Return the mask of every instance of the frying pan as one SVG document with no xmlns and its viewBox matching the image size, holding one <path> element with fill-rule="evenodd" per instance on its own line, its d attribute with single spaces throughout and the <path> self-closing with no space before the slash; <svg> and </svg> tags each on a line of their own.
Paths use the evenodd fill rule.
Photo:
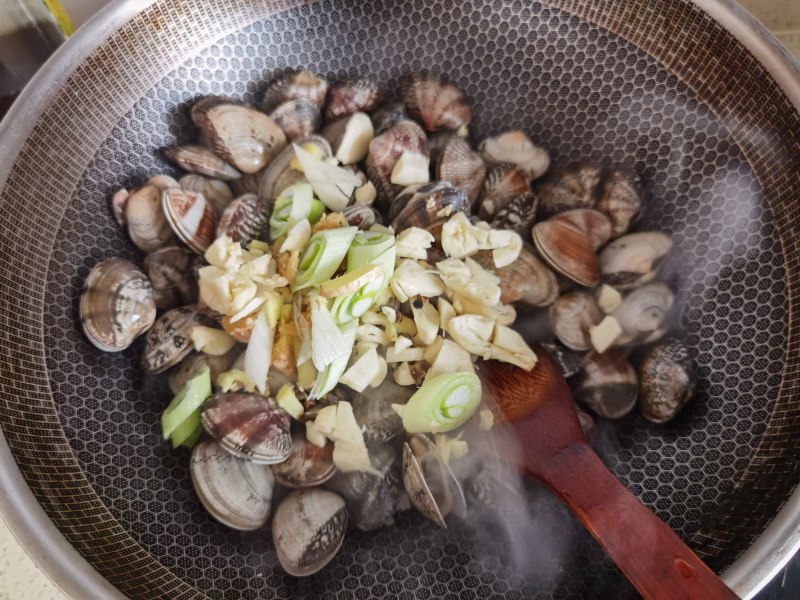
<svg viewBox="0 0 800 600">
<path fill-rule="evenodd" d="M 800 545 L 798 479 L 800 440 L 800 328 L 797 301 L 800 284 L 800 244 L 795 224 L 800 212 L 800 72 L 781 46 L 743 10 L 728 0 L 608 0 L 361 2 L 130 0 L 113 3 L 62 48 L 29 85 L 0 128 L 0 491 L 0 511 L 16 535 L 48 574 L 73 597 L 202 598 L 375 597 L 624 598 L 636 595 L 597 546 L 547 493 L 530 488 L 528 538 L 510 545 L 493 522 L 474 517 L 440 532 L 413 513 L 401 515 L 395 528 L 349 534 L 340 556 L 323 572 L 301 581 L 282 574 L 267 530 L 245 535 L 223 529 L 200 508 L 187 474 L 188 453 L 173 451 L 160 441 L 158 419 L 168 394 L 163 379 L 143 379 L 137 364 L 138 345 L 118 355 L 100 354 L 81 337 L 76 307 L 82 283 L 94 263 L 111 256 L 142 260 L 113 221 L 107 199 L 121 186 L 135 186 L 155 172 L 172 172 L 157 149 L 195 138 L 187 108 L 200 95 L 215 93 L 257 102 L 272 77 L 303 65 L 333 80 L 371 73 L 389 91 L 412 69 L 445 73 L 467 90 L 476 114 L 471 134 L 475 141 L 502 129 L 521 128 L 549 150 L 556 167 L 581 159 L 630 166 L 645 176 L 650 202 L 640 229 L 657 228 L 671 234 L 677 248 L 662 274 L 677 291 L 681 308 L 675 326 L 694 356 L 700 381 L 696 400 L 672 423 L 656 427 L 635 414 L 605 428 L 600 449 L 612 471 L 744 597 L 753 597 Z"/>
</svg>

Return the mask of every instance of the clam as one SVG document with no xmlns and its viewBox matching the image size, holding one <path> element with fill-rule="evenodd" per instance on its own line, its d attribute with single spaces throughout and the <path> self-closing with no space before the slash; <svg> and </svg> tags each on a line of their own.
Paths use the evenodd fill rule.
<svg viewBox="0 0 800 600">
<path fill-rule="evenodd" d="M 620 237 L 608 244 L 599 254 L 600 276 L 603 282 L 620 289 L 631 289 L 654 279 L 661 264 L 672 247 L 672 241 L 668 235 L 658 232 L 639 232 Z"/>
<path fill-rule="evenodd" d="M 164 174 L 160 174 L 149 178 L 146 183 L 158 187 L 162 192 L 167 189 L 172 188 L 176 188 L 181 187 L 178 181 L 172 177 L 168 175 Z"/>
<path fill-rule="evenodd" d="M 564 345 L 573 350 L 580 351 L 588 350 L 591 346 L 591 341 L 589 333 L 589 328 L 598 324 L 604 317 L 602 310 L 598 307 L 593 297 L 585 292 L 574 292 L 559 296 L 551 306 L 549 310 L 549 317 L 551 328 L 557 337 Z"/>
<path fill-rule="evenodd" d="M 411 186 L 403 190 L 391 204 L 389 215 L 391 219 L 391 225 L 397 233 L 410 227 L 417 227 L 427 230 L 439 241 L 443 224 L 456 212 L 470 212 L 470 203 L 468 197 L 461 189 L 453 187 L 447 182 L 433 182 L 416 186 Z"/>
<path fill-rule="evenodd" d="M 267 219 L 267 212 L 263 204 L 255 194 L 246 194 L 233 201 L 225 210 L 220 217 L 216 232 L 216 237 L 226 235 L 234 241 L 246 244 L 258 237 Z"/>
<path fill-rule="evenodd" d="M 551 305 L 558 296 L 558 282 L 555 273 L 542 261 L 538 257 L 530 246 L 525 244 L 517 260 L 505 267 L 495 268 L 491 252 L 480 252 L 473 257 L 482 267 L 495 274 L 500 279 L 501 301 L 504 305 L 521 301 L 532 306 L 542 307 Z"/>
<path fill-rule="evenodd" d="M 234 197 L 230 187 L 225 181 L 210 178 L 199 175 L 190 174 L 181 178 L 179 187 L 186 191 L 195 192 L 203 195 L 206 200 L 211 203 L 214 208 L 217 215 L 220 215 L 233 200 Z"/>
<path fill-rule="evenodd" d="M 445 518 L 450 514 L 461 517 L 466 514 L 466 501 L 460 484 L 450 469 L 444 462 L 434 444 L 424 435 L 418 434 L 411 437 L 403 446 L 403 483 L 412 505 L 424 515 L 442 528 L 446 528 Z"/>
<path fill-rule="evenodd" d="M 466 500 L 470 508 L 478 510 L 490 509 L 495 515 L 498 507 L 511 508 L 509 504 L 519 500 L 520 494 L 518 473 L 509 465 L 493 458 L 467 463 L 468 470 L 463 477 L 463 488 Z"/>
<path fill-rule="evenodd" d="M 258 193 L 263 176 L 266 170 L 255 174 L 244 174 L 241 178 L 231 182 L 231 186 L 234 196 L 237 197 L 249 193 L 259 194 Z M 277 158 L 270 163 L 273 164 Z"/>
<path fill-rule="evenodd" d="M 376 109 L 382 100 L 382 95 L 376 82 L 366 78 L 358 78 L 333 85 L 330 89 L 325 114 L 328 120 L 340 119 L 356 112 L 370 112 Z"/>
<path fill-rule="evenodd" d="M 160 316 L 151 329 L 148 331 L 142 356 L 142 362 L 146 371 L 150 373 L 160 373 L 177 364 L 192 351 L 191 328 L 197 325 L 210 325 L 212 321 L 211 316 L 194 306 L 185 306 L 172 309 Z"/>
<path fill-rule="evenodd" d="M 167 221 L 178 238 L 198 254 L 203 254 L 214 240 L 217 226 L 217 218 L 213 206 L 207 201 L 203 195 L 196 192 L 185 191 L 177 188 L 172 188 L 164 191 L 161 200 L 163 212 Z"/>
<path fill-rule="evenodd" d="M 147 255 L 144 261 L 144 269 L 152 285 L 156 306 L 163 310 L 190 303 L 195 298 L 197 289 L 192 271 L 192 265 L 196 255 L 189 249 L 177 245 L 161 248 Z"/>
<path fill-rule="evenodd" d="M 344 165 L 352 165 L 362 160 L 368 153 L 369 145 L 374 137 L 374 132 L 372 122 L 368 115 L 362 112 L 356 112 L 331 123 L 321 134 L 330 142 L 337 160 Z"/>
<path fill-rule="evenodd" d="M 261 464 L 275 464 L 288 460 L 292 449 L 292 440 L 290 432 L 290 416 L 272 398 L 253 393 L 231 392 L 217 394 L 205 403 L 201 417 L 204 428 L 226 450 L 236 456 Z"/>
<path fill-rule="evenodd" d="M 204 440 L 193 449 L 190 465 L 190 472 L 194 488 L 203 505 L 212 516 L 223 524 L 236 530 L 249 531 L 257 529 L 266 523 L 269 516 L 274 486 L 274 478 L 268 466 L 256 464 L 236 457 L 227 452 L 214 440 Z"/>
<path fill-rule="evenodd" d="M 371 116 L 375 135 L 380 135 L 395 125 L 409 118 L 404 105 L 401 103 L 393 103 L 375 111 Z"/>
<path fill-rule="evenodd" d="M 452 83 L 445 83 L 438 76 L 421 73 L 413 73 L 401 91 L 402 98 L 410 115 L 420 121 L 428 131 L 450 130 L 454 131 L 468 127 L 472 117 L 471 109 L 462 90 Z"/>
<path fill-rule="evenodd" d="M 611 221 L 612 227 L 612 237 L 617 237 L 627 232 L 631 224 L 641 209 L 643 194 L 643 185 L 641 177 L 637 174 L 616 169 L 612 169 L 606 176 L 600 188 L 600 193 L 595 208 L 605 213 Z"/>
<path fill-rule="evenodd" d="M 264 172 L 259 185 L 258 194 L 259 199 L 264 206 L 271 206 L 282 191 L 294 184 L 299 183 L 305 180 L 303 172 L 293 168 L 291 164 L 296 155 L 292 146 L 288 146 L 271 162 Z M 329 142 L 319 135 L 310 135 L 310 136 L 297 140 L 294 143 L 301 147 L 312 145 L 316 146 L 321 152 L 322 159 L 332 157 L 332 151 Z"/>
<path fill-rule="evenodd" d="M 560 369 L 564 377 L 568 379 L 579 373 L 582 368 L 584 359 L 584 354 L 578 351 L 572 350 L 557 341 L 552 342 L 542 342 L 541 345 L 553 359 Z"/>
<path fill-rule="evenodd" d="M 161 207 L 161 191 L 156 185 L 146 185 L 131 193 L 127 198 L 124 205 L 124 219 L 127 226 L 128 235 L 136 247 L 146 253 L 152 252 L 174 241 L 175 236 Z"/>
<path fill-rule="evenodd" d="M 319 129 L 321 122 L 320 108 L 312 101 L 305 99 L 296 99 L 284 102 L 271 111 L 269 115 L 280 127 L 290 142 L 307 136 Z"/>
<path fill-rule="evenodd" d="M 468 198 L 471 206 L 475 204 L 482 189 L 486 170 L 485 164 L 479 154 L 473 151 L 466 140 L 457 136 L 451 136 L 440 152 L 436 164 L 436 179 L 447 181 L 464 191 Z"/>
<path fill-rule="evenodd" d="M 597 200 L 598 189 L 602 176 L 602 171 L 597 165 L 583 163 L 569 166 L 556 171 L 544 181 L 539 188 L 540 206 L 542 212 L 548 216 L 567 210 L 583 208 L 593 208 Z"/>
<path fill-rule="evenodd" d="M 355 419 L 363 433 L 365 443 L 369 446 L 385 443 L 401 435 L 404 431 L 401 418 L 392 408 L 393 404 L 402 405 L 406 404 L 415 391 L 413 387 L 399 386 L 390 375 L 376 388 L 370 389 L 365 393 L 355 395 L 351 402 Z"/>
<path fill-rule="evenodd" d="M 200 352 L 191 353 L 178 364 L 170 371 L 169 380 L 170 391 L 174 394 L 178 393 L 184 388 L 187 383 L 205 368 L 209 368 L 212 385 L 216 386 L 219 375 L 231 368 L 236 353 L 232 351 L 220 356 L 214 356 Z"/>
<path fill-rule="evenodd" d="M 378 208 L 385 211 L 391 201 L 402 188 L 391 183 L 391 173 L 402 154 L 407 151 L 429 156 L 426 136 L 424 131 L 414 121 L 406 120 L 398 123 L 380 135 L 374 138 L 370 143 L 366 161 L 368 177 L 375 186 L 378 192 L 377 203 Z"/>
<path fill-rule="evenodd" d="M 585 359 L 582 372 L 575 378 L 575 384 L 573 390 L 575 398 L 590 408 L 601 417 L 609 419 L 618 419 L 629 413 L 636 404 L 638 390 L 636 372 L 621 352 L 612 350 L 599 354 L 592 353 Z"/>
<path fill-rule="evenodd" d="M 358 227 L 363 230 L 367 230 L 377 223 L 383 222 L 381 216 L 371 206 L 361 205 L 352 205 L 345 208 L 343 213 L 349 225 L 353 225 Z"/>
<path fill-rule="evenodd" d="M 500 210 L 509 205 L 513 200 L 530 192 L 530 187 L 528 178 L 521 168 L 512 164 L 503 164 L 492 167 L 488 173 L 483 184 L 480 201 L 479 216 L 486 221 L 494 218 Z"/>
<path fill-rule="evenodd" d="M 394 516 L 398 509 L 398 502 L 402 491 L 401 474 L 401 462 L 395 447 L 385 444 L 370 449 L 369 453 L 374 472 L 358 471 L 337 474 L 326 484 L 327 488 L 341 495 L 346 502 L 350 525 L 359 529 L 367 531 L 394 524 Z"/>
<path fill-rule="evenodd" d="M 429 152 L 431 161 L 430 164 L 433 166 L 437 165 L 442 152 L 449 142 L 455 137 L 459 137 L 454 132 L 448 131 L 434 133 L 429 135 L 427 139 Z"/>
<path fill-rule="evenodd" d="M 115 352 L 123 350 L 131 345 L 136 338 L 148 330 L 154 323 L 156 316 L 156 306 L 152 287 L 146 276 L 131 262 L 121 259 L 108 259 L 96 264 L 87 277 L 81 297 L 79 310 L 83 330 L 90 342 L 102 351 Z"/>
<path fill-rule="evenodd" d="M 514 231 L 526 237 L 530 234 L 532 225 L 536 217 L 538 205 L 538 198 L 531 191 L 515 198 L 504 207 L 497 212 L 490 222 L 490 226 L 494 229 L 505 229 Z"/>
<path fill-rule="evenodd" d="M 591 209 L 573 209 L 559 213 L 550 219 L 566 221 L 573 224 L 587 237 L 595 250 L 597 250 L 605 244 L 612 236 L 612 225 L 610 220 L 604 213 Z"/>
<path fill-rule="evenodd" d="M 223 102 L 216 98 L 207 98 L 199 101 L 192 107 L 192 119 L 201 130 L 207 142 L 214 152 L 242 172 L 250 174 L 260 171 L 287 145 L 287 138 L 280 126 L 267 115 L 253 108 L 231 102 Z"/>
<path fill-rule="evenodd" d="M 336 473 L 336 468 L 333 463 L 333 443 L 328 443 L 321 448 L 308 442 L 303 431 L 299 428 L 292 436 L 292 446 L 290 455 L 286 461 L 271 466 L 272 470 L 278 483 L 290 488 L 303 488 L 317 486 L 329 480 Z"/>
<path fill-rule="evenodd" d="M 555 270 L 559 273 L 583 286 L 592 287 L 596 286 L 600 280 L 600 271 L 598 258 L 591 241 L 579 228 L 572 223 L 564 220 L 552 219 L 535 224 L 532 230 L 533 242 L 541 257 Z"/>
<path fill-rule="evenodd" d="M 656 423 L 664 423 L 672 419 L 677 413 L 692 397 L 696 386 L 696 380 L 693 365 L 687 349 L 679 340 L 667 339 L 650 348 L 640 366 L 640 403 L 642 414 L 649 420 Z"/>
<path fill-rule="evenodd" d="M 618 346 L 652 342 L 664 335 L 666 331 L 663 327 L 666 318 L 674 303 L 674 295 L 668 286 L 662 283 L 650 283 L 630 292 L 623 300 L 622 304 L 613 312 L 613 316 L 619 324 L 623 331 L 614 344 Z"/>
<path fill-rule="evenodd" d="M 333 492 L 320 488 L 309 488 L 295 491 L 288 494 L 278 507 L 273 520 L 272 533 L 278 559 L 282 566 L 289 574 L 297 577 L 310 575 L 320 570 L 333 559 L 341 546 L 347 529 L 348 521 L 347 509 L 344 499 Z"/>
<path fill-rule="evenodd" d="M 321 109 L 324 104 L 328 88 L 328 82 L 308 70 L 300 70 L 285 75 L 270 84 L 266 92 L 263 106 L 266 111 L 272 111 L 279 105 L 291 100 L 306 100 L 311 102 Z"/>
<path fill-rule="evenodd" d="M 546 173 L 550 162 L 549 155 L 546 150 L 534 144 L 524 132 L 515 129 L 484 140 L 479 147 L 481 155 L 487 164 L 494 165 L 508 163 L 518 166 L 529 180 L 535 179 Z"/>
<path fill-rule="evenodd" d="M 242 176 L 240 172 L 217 155 L 208 147 L 196 145 L 170 147 L 163 150 L 164 155 L 171 161 L 175 163 L 188 172 L 197 174 L 216 179 L 229 181 L 238 179 Z"/>
<path fill-rule="evenodd" d="M 130 193 L 127 189 L 121 188 L 112 196 L 111 203 L 111 208 L 115 219 L 120 226 L 124 226 L 125 224 L 124 210 Z"/>
</svg>

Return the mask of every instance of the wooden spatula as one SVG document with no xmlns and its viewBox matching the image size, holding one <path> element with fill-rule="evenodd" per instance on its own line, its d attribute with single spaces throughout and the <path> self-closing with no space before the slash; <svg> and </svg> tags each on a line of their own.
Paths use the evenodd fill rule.
<svg viewBox="0 0 800 600">
<path fill-rule="evenodd" d="M 525 474 L 542 482 L 558 495 L 578 517 L 646 600 L 708 600 L 738 598 L 678 537 L 671 529 L 625 488 L 605 466 L 588 444 L 580 428 L 569 388 L 558 367 L 546 351 L 536 348 L 539 361 L 531 372 L 497 361 L 484 362 L 479 368 L 484 394 L 494 398 L 503 419 L 519 438 L 520 451 L 513 459 Z"/>
</svg>

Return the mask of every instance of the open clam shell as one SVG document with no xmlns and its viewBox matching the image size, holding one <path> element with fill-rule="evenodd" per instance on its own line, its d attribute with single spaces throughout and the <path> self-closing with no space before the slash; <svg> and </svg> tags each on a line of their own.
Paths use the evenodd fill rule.
<svg viewBox="0 0 800 600">
<path fill-rule="evenodd" d="M 640 403 L 642 414 L 649 420 L 656 423 L 664 423 L 672 419 L 693 396 L 696 384 L 695 373 L 688 350 L 679 340 L 669 339 L 655 345 L 650 348 L 640 366 Z"/>
<path fill-rule="evenodd" d="M 422 128 L 412 120 L 405 120 L 396 124 L 381 134 L 375 137 L 370 143 L 366 161 L 368 177 L 375 186 L 378 194 L 377 199 L 377 207 L 381 210 L 386 211 L 390 203 L 402 188 L 391 183 L 391 173 L 403 153 L 407 151 L 429 156 L 426 135 Z"/>
<path fill-rule="evenodd" d="M 204 440 L 193 449 L 190 466 L 190 473 L 194 488 L 200 500 L 208 512 L 221 523 L 236 530 L 249 531 L 257 529 L 264 525 L 269 517 L 274 485 L 274 477 L 269 467 L 238 458 L 224 450 L 215 440 Z"/>
<path fill-rule="evenodd" d="M 596 286 L 600 280 L 600 268 L 598 258 L 591 241 L 577 226 L 566 220 L 552 219 L 538 223 L 533 227 L 532 234 L 534 244 L 541 257 L 555 270 L 559 273 L 583 286 L 590 287 Z"/>
<path fill-rule="evenodd" d="M 321 124 L 321 115 L 319 107 L 312 101 L 305 99 L 295 99 L 283 103 L 277 106 L 269 115 L 282 129 L 289 141 L 291 141 L 308 136 L 318 130 Z"/>
<path fill-rule="evenodd" d="M 290 145 L 281 152 L 269 165 L 265 170 L 261 179 L 257 195 L 264 206 L 271 207 L 281 192 L 290 186 L 305 180 L 303 173 L 291 167 L 291 163 L 295 156 L 294 148 Z M 294 143 L 301 147 L 312 144 L 322 151 L 322 158 L 329 158 L 332 154 L 331 146 L 325 138 L 315 134 L 296 140 Z"/>
<path fill-rule="evenodd" d="M 340 119 L 356 112 L 371 112 L 379 106 L 382 100 L 382 96 L 377 82 L 368 78 L 359 78 L 332 85 L 329 91 L 325 115 L 328 120 Z"/>
<path fill-rule="evenodd" d="M 470 123 L 472 116 L 471 109 L 463 91 L 452 83 L 445 83 L 436 75 L 420 73 L 413 73 L 401 91 L 402 98 L 410 115 L 422 122 L 428 131 L 455 130 L 465 127 Z"/>
<path fill-rule="evenodd" d="M 275 464 L 287 460 L 291 454 L 292 446 L 289 415 L 271 398 L 253 393 L 234 392 L 217 394 L 206 402 L 201 417 L 204 429 L 230 453 L 260 464 Z"/>
<path fill-rule="evenodd" d="M 583 292 L 574 292 L 559 296 L 551 306 L 549 310 L 549 318 L 551 327 L 556 336 L 564 345 L 573 350 L 580 351 L 588 350 L 591 346 L 591 339 L 589 333 L 590 328 L 600 323 L 605 316 L 591 295 Z"/>
<path fill-rule="evenodd" d="M 621 352 L 612 350 L 599 354 L 592 353 L 584 360 L 583 369 L 576 377 L 573 389 L 576 398 L 601 417 L 609 419 L 618 419 L 629 413 L 636 405 L 638 391 L 636 371 Z"/>
<path fill-rule="evenodd" d="M 143 272 L 131 262 L 121 259 L 108 259 L 97 264 L 87 277 L 81 297 L 79 310 L 83 330 L 90 342 L 98 348 L 108 352 L 115 352 L 123 350 L 131 345 L 136 338 L 148 330 L 156 320 L 156 306 L 152 286 Z"/>
<path fill-rule="evenodd" d="M 456 212 L 470 213 L 470 201 L 466 194 L 461 189 L 454 187 L 448 182 L 433 182 L 406 188 L 393 200 L 389 213 L 392 228 L 399 232 L 410 227 L 418 227 L 429 231 L 436 240 L 440 240 L 442 227 Z"/>
<path fill-rule="evenodd" d="M 320 570 L 332 560 L 341 546 L 347 529 L 348 519 L 346 504 L 343 498 L 333 492 L 320 488 L 309 488 L 291 492 L 280 504 L 275 513 L 272 528 L 273 539 L 278 558 L 282 566 L 289 574 L 297 577 L 310 575 Z"/>
<path fill-rule="evenodd" d="M 286 74 L 271 83 L 267 89 L 264 100 L 264 109 L 268 112 L 272 111 L 279 105 L 292 100 L 306 100 L 315 104 L 319 110 L 323 107 L 328 89 L 328 82 L 311 71 L 303 69 Z"/>
<path fill-rule="evenodd" d="M 436 179 L 447 181 L 464 191 L 470 202 L 471 207 L 475 205 L 482 190 L 486 173 L 486 167 L 480 154 L 472 150 L 468 142 L 459 136 L 453 135 L 448 140 L 439 154 L 436 166 Z"/>
<path fill-rule="evenodd" d="M 217 225 L 217 217 L 214 208 L 201 194 L 176 188 L 171 188 L 163 192 L 162 199 L 162 209 L 167 221 L 179 239 L 198 254 L 202 254 L 214 242 Z"/>
<path fill-rule="evenodd" d="M 180 179 L 179 185 L 183 190 L 202 194 L 208 202 L 212 204 L 217 214 L 220 215 L 224 210 L 234 199 L 233 193 L 230 186 L 224 181 L 198 175 L 191 174 L 185 176 Z"/>
<path fill-rule="evenodd" d="M 199 325 L 210 325 L 212 321 L 211 316 L 194 306 L 184 306 L 172 309 L 160 316 L 151 329 L 147 332 L 145 347 L 142 356 L 142 362 L 146 371 L 152 373 L 160 373 L 177 364 L 192 351 L 193 347 L 190 335 L 192 327 Z"/>
<path fill-rule="evenodd" d="M 188 172 L 220 180 L 229 181 L 238 179 L 243 175 L 227 162 L 215 154 L 213 150 L 205 146 L 195 145 L 170 147 L 163 150 L 164 155 L 171 161 L 175 163 Z"/>
<path fill-rule="evenodd" d="M 146 253 L 152 252 L 175 241 L 175 236 L 169 222 L 162 209 L 161 197 L 163 191 L 157 186 L 148 184 L 129 194 L 124 205 L 123 217 L 126 224 L 129 237 L 136 247 Z"/>
<path fill-rule="evenodd" d="M 258 237 L 267 220 L 267 212 L 264 206 L 257 196 L 253 194 L 246 194 L 233 201 L 225 210 L 220 217 L 216 232 L 216 236 L 226 235 L 236 242 L 247 243 Z"/>
<path fill-rule="evenodd" d="M 672 242 L 669 236 L 660 232 L 639 232 L 622 236 L 612 241 L 600 252 L 599 259 L 600 272 L 602 281 L 620 289 L 630 289 L 653 280 L 656 275 L 661 264 L 672 247 Z"/>
<path fill-rule="evenodd" d="M 299 429 L 292 434 L 292 442 L 291 453 L 286 461 L 271 466 L 274 475 L 278 483 L 290 488 L 304 488 L 317 486 L 329 480 L 336 473 L 336 468 L 333 462 L 333 443 L 328 443 L 321 448 L 308 442 L 302 430 Z"/>
<path fill-rule="evenodd" d="M 538 190 L 542 212 L 548 217 L 567 210 L 586 208 L 593 208 L 597 202 L 598 188 L 602 179 L 602 171 L 599 166 L 588 163 L 572 164 L 557 170 L 542 183 Z"/>
</svg>

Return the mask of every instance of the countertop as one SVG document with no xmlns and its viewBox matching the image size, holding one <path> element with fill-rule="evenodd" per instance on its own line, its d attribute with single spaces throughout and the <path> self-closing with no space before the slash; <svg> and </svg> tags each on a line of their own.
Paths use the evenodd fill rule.
<svg viewBox="0 0 800 600">
<path fill-rule="evenodd" d="M 39 570 L 16 541 L 4 524 L 0 520 L 0 600 L 69 600 Z M 800 56 L 800 0 L 739 0 L 741 4 L 764 23 L 795 56 Z M 800 559 L 796 559 L 758 596 L 758 600 L 786 600 L 800 596 Z M 104 4 L 106 0 L 61 0 L 78 26 Z"/>
</svg>

